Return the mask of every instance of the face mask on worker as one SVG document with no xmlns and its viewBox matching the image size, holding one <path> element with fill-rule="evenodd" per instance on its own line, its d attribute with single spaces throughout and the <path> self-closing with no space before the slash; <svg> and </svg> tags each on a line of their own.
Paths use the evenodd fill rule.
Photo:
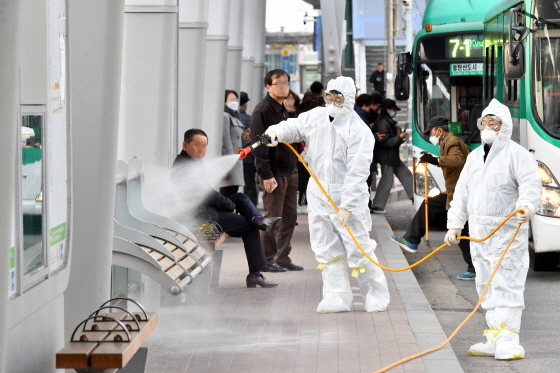
<svg viewBox="0 0 560 373">
<path fill-rule="evenodd" d="M 430 136 L 429 140 L 433 145 L 438 146 L 439 144 L 439 142 L 440 138 L 435 136 Z"/>
<path fill-rule="evenodd" d="M 341 112 L 342 108 L 343 107 L 336 106 L 335 104 L 331 103 L 332 104 L 327 104 L 327 109 L 328 115 L 332 117 L 336 117 L 337 114 Z"/>
<path fill-rule="evenodd" d="M 485 128 L 485 129 L 481 131 L 481 141 L 486 144 L 491 146 L 499 134 L 492 129 L 490 128 Z"/>
<path fill-rule="evenodd" d="M 396 116 L 396 111 L 393 111 L 389 113 L 390 117 L 393 118 Z"/>
<path fill-rule="evenodd" d="M 239 108 L 239 102 L 235 101 L 234 101 L 227 103 L 228 108 L 229 108 L 234 111 L 237 111 Z"/>
</svg>

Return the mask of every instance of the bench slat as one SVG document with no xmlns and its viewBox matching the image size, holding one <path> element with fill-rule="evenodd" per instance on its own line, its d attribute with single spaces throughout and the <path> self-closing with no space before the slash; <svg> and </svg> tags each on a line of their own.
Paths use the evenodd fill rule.
<svg viewBox="0 0 560 373">
<path fill-rule="evenodd" d="M 197 264 L 195 260 L 190 257 L 187 257 L 181 261 L 180 260 L 180 264 L 186 269 L 189 270 Z"/>
<path fill-rule="evenodd" d="M 159 263 L 163 271 L 166 272 L 173 266 L 175 265 L 174 261 L 166 257 L 165 257 L 159 261 Z"/>
<path fill-rule="evenodd" d="M 166 273 L 174 280 L 177 281 L 184 273 L 184 272 L 180 267 L 175 265 L 176 266 L 171 267 Z"/>
<path fill-rule="evenodd" d="M 172 253 L 176 261 L 178 262 L 185 258 L 187 255 L 187 253 L 182 250 L 178 248 L 176 248 Z"/>
</svg>

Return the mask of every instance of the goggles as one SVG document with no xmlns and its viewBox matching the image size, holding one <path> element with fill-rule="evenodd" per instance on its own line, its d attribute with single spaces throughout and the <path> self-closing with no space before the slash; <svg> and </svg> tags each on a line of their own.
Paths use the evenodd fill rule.
<svg viewBox="0 0 560 373">
<path fill-rule="evenodd" d="M 340 93 L 329 92 L 325 92 L 323 95 L 326 104 L 331 104 L 331 103 L 338 107 L 342 107 L 342 106 L 344 102 L 344 96 Z"/>
<path fill-rule="evenodd" d="M 502 122 L 500 118 L 494 115 L 487 115 L 485 116 L 477 119 L 477 127 L 481 130 L 486 129 L 484 128 L 488 127 L 492 129 L 498 128 L 501 124 Z"/>
</svg>

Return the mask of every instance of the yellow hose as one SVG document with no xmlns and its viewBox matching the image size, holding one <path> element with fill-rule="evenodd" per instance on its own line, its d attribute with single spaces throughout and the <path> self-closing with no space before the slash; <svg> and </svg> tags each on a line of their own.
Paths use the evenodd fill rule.
<svg viewBox="0 0 560 373">
<path fill-rule="evenodd" d="M 435 351 L 445 346 L 459 331 L 477 311 L 481 304 L 502 260 L 510 247 L 522 224 L 518 224 L 516 229 L 507 245 L 500 256 L 497 263 L 492 272 L 483 290 L 475 307 L 463 321 L 459 325 L 444 342 L 437 346 L 402 359 L 374 372 L 375 373 L 381 373 L 413 359 Z M 388 271 L 398 272 L 413 268 L 423 262 L 449 244 L 445 243 L 417 262 L 407 267 L 396 269 L 389 268 L 380 264 L 371 258 L 363 249 L 348 226 L 346 224 L 345 227 L 359 249 L 371 262 Z M 336 212 L 339 210 L 334 202 L 322 186 L 317 178 L 302 158 L 290 144 L 284 143 L 292 150 L 308 171 Z M 458 239 L 466 239 L 478 242 L 484 241 L 490 237 L 518 212 L 523 212 L 519 209 L 509 214 L 503 221 L 484 238 L 473 238 L 465 236 L 458 237 Z"/>
</svg>

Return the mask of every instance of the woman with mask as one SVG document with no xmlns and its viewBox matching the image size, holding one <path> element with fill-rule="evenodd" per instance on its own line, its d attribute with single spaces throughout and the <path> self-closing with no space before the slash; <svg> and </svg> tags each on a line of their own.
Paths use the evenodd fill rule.
<svg viewBox="0 0 560 373">
<path fill-rule="evenodd" d="M 406 133 L 396 126 L 397 122 L 393 119 L 397 111 L 401 110 L 393 99 L 384 99 L 382 102 L 382 107 L 373 131 L 385 135 L 384 139 L 376 143 L 374 150 L 375 161 L 381 165 L 382 176 L 377 187 L 375 196 L 372 202 L 372 212 L 376 214 L 384 214 L 388 213 L 384 209 L 390 193 L 391 188 L 393 184 L 393 175 L 399 179 L 405 190 L 409 199 L 413 200 L 412 179 L 412 174 L 406 165 L 400 160 L 399 151 L 399 147 L 404 141 Z"/>
<path fill-rule="evenodd" d="M 242 149 L 242 136 L 245 129 L 243 124 L 239 118 L 238 112 L 239 106 L 238 94 L 232 90 L 225 90 L 225 101 L 223 123 L 222 150 L 222 155 L 237 154 L 238 149 Z M 239 159 L 220 184 L 220 192 L 226 197 L 238 192 L 239 186 L 245 186 L 244 180 L 242 160 Z"/>
</svg>

